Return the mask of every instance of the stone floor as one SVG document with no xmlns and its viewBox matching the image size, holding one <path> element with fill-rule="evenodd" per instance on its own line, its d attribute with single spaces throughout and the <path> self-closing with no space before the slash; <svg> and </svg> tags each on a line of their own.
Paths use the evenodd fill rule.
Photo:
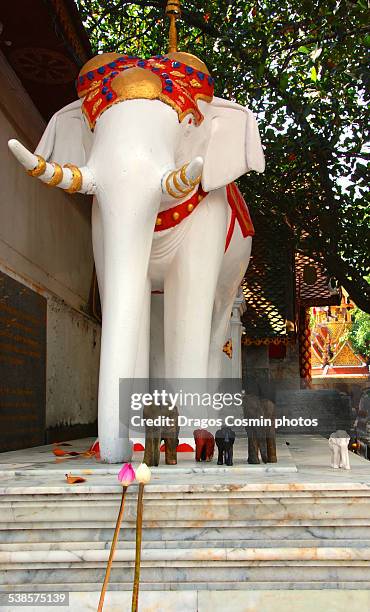
<svg viewBox="0 0 370 612">
<path fill-rule="evenodd" d="M 195 463 L 194 453 L 178 453 L 178 466 L 165 466 L 162 452 L 160 466 L 152 469 L 152 478 L 150 488 L 156 487 L 162 489 L 168 487 L 174 490 L 178 487 L 210 485 L 255 485 L 262 488 L 268 485 L 288 483 L 297 485 L 322 484 L 324 488 L 340 484 L 345 488 L 355 484 L 370 485 L 370 462 L 350 452 L 351 470 L 335 470 L 330 467 L 330 454 L 327 440 L 320 436 L 304 435 L 294 435 L 286 437 L 277 437 L 278 464 L 247 465 L 246 460 L 246 440 L 236 440 L 233 467 L 218 466 L 215 457 L 212 463 Z M 96 491 L 102 487 L 111 492 L 119 491 L 119 484 L 116 478 L 120 466 L 103 464 L 94 458 L 77 457 L 60 460 L 52 453 L 55 446 L 51 445 L 0 453 L 0 494 L 23 492 L 26 488 L 28 493 L 41 492 L 46 486 L 49 493 L 65 492 L 67 490 Z M 70 440 L 71 446 L 61 447 L 65 451 L 84 451 L 90 447 L 93 439 Z M 85 477 L 86 483 L 77 485 L 67 485 L 65 477 L 66 472 Z M 136 452 L 132 462 L 135 468 L 142 460 L 143 452 Z"/>
</svg>

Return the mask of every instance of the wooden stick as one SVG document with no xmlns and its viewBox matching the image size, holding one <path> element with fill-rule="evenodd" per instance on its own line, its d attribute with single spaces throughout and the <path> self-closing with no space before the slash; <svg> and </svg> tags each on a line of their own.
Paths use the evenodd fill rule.
<svg viewBox="0 0 370 612">
<path fill-rule="evenodd" d="M 111 570 L 113 560 L 117 542 L 121 525 L 124 510 L 125 498 L 125 494 L 127 490 L 127 486 L 122 486 L 122 494 L 120 507 L 118 515 L 114 534 L 111 546 L 109 558 L 107 566 L 104 580 L 101 592 L 99 603 L 97 612 L 102 612 L 103 608 L 104 601 L 105 595 L 109 581 Z"/>
<path fill-rule="evenodd" d="M 144 484 L 140 483 L 139 488 L 137 504 L 136 534 L 136 541 L 135 564 L 134 581 L 132 597 L 132 612 L 138 612 L 138 599 L 139 589 L 140 573 L 141 555 L 142 533 L 143 509 L 143 504 Z"/>
</svg>

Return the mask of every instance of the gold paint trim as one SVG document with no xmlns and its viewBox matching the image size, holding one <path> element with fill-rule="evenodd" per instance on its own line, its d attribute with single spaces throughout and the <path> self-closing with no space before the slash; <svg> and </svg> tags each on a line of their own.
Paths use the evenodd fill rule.
<svg viewBox="0 0 370 612">
<path fill-rule="evenodd" d="M 170 179 L 172 178 L 173 174 L 173 172 L 169 174 L 166 179 L 166 189 L 170 196 L 171 194 L 171 196 L 176 199 L 180 199 L 185 195 L 181 193 L 179 194 L 175 193 L 170 185 Z"/>
<path fill-rule="evenodd" d="M 66 164 L 65 163 L 64 168 L 69 168 L 71 171 L 73 176 L 72 181 L 72 182 L 69 188 L 65 188 L 64 190 L 68 193 L 74 193 L 80 190 L 82 185 L 83 178 L 80 169 L 76 166 L 72 164 Z"/>
<path fill-rule="evenodd" d="M 173 179 L 173 183 L 175 187 L 177 190 L 185 195 L 187 195 L 193 189 L 190 187 L 182 187 L 179 182 L 177 177 L 178 171 L 174 171 L 172 179 Z"/>
<path fill-rule="evenodd" d="M 41 156 L 37 155 L 38 160 L 38 164 L 35 168 L 31 170 L 27 170 L 27 172 L 30 176 L 34 177 L 38 177 L 44 174 L 44 173 L 46 169 L 46 163 L 45 159 Z"/>
<path fill-rule="evenodd" d="M 52 162 L 52 164 L 54 168 L 54 172 L 52 178 L 45 184 L 51 187 L 57 186 L 62 180 L 63 178 L 63 170 L 61 166 L 57 163 L 56 162 Z"/>
</svg>

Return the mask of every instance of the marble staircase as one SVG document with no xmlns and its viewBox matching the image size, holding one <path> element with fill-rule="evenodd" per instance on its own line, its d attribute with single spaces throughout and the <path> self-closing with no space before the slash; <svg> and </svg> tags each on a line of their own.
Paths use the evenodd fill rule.
<svg viewBox="0 0 370 612">
<path fill-rule="evenodd" d="M 141 581 L 141 590 L 151 592 L 187 592 L 291 590 L 370 590 L 370 464 L 358 456 L 352 472 L 323 474 L 323 470 L 304 463 L 307 450 L 296 443 L 295 455 L 298 471 L 266 472 L 241 471 L 237 468 L 205 474 L 192 469 L 182 473 L 153 471 L 153 479 L 145 490 L 144 523 Z M 39 467 L 39 472 L 27 468 L 1 471 L 0 524 L 0 591 L 62 590 L 77 594 L 97 592 L 102 582 L 120 499 L 120 489 L 115 476 L 102 468 L 73 470 L 85 476 L 86 483 L 69 487 L 61 480 L 66 466 L 49 469 Z M 123 525 L 109 588 L 128 597 L 132 587 L 137 489 L 133 485 L 128 491 Z"/>
</svg>

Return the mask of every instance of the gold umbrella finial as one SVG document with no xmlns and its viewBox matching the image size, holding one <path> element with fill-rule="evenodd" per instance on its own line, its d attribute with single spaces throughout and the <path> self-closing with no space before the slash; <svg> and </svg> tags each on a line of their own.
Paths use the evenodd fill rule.
<svg viewBox="0 0 370 612">
<path fill-rule="evenodd" d="M 168 0 L 166 8 L 166 16 L 168 16 L 170 21 L 169 38 L 169 52 L 177 52 L 177 36 L 176 19 L 180 17 L 181 11 L 180 4 L 181 4 L 180 0 Z"/>
</svg>

